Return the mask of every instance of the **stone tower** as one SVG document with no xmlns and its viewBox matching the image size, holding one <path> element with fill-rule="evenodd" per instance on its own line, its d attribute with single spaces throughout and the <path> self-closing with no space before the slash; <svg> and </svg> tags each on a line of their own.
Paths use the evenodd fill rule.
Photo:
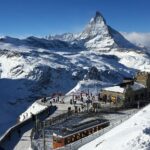
<svg viewBox="0 0 150 150">
<path fill-rule="evenodd" d="M 136 75 L 136 82 L 140 83 L 144 85 L 145 85 L 146 88 L 150 90 L 150 73 L 146 72 L 138 72 Z"/>
</svg>

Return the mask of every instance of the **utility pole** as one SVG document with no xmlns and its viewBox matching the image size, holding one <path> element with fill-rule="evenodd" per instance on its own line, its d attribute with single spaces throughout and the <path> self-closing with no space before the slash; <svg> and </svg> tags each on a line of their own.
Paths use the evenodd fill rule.
<svg viewBox="0 0 150 150">
<path fill-rule="evenodd" d="M 45 139 L 45 121 L 43 121 L 43 150 L 46 150 Z"/>
<path fill-rule="evenodd" d="M 138 101 L 137 104 L 138 104 L 137 107 L 139 110 L 140 106 L 140 101 Z"/>
</svg>

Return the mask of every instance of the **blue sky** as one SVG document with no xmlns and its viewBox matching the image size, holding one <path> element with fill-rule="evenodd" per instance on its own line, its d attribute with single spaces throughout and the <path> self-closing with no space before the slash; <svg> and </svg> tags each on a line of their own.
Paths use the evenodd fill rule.
<svg viewBox="0 0 150 150">
<path fill-rule="evenodd" d="M 150 0 L 0 0 L 0 35 L 19 36 L 29 36 L 27 35 L 43 36 L 49 34 L 68 32 L 77 32 L 82 31 L 85 25 L 89 22 L 90 18 L 94 16 L 95 12 L 98 10 L 102 13 L 106 20 L 108 24 L 114 28 L 119 31 L 130 32 L 150 32 Z"/>
</svg>

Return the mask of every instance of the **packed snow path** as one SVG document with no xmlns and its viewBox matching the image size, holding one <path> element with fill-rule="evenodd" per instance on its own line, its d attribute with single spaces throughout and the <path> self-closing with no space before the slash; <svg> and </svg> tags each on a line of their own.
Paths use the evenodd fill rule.
<svg viewBox="0 0 150 150">
<path fill-rule="evenodd" d="M 17 144 L 14 148 L 14 150 L 29 150 L 31 146 L 31 130 L 30 130 L 26 132 L 22 135 L 22 136 L 18 143 Z"/>
</svg>

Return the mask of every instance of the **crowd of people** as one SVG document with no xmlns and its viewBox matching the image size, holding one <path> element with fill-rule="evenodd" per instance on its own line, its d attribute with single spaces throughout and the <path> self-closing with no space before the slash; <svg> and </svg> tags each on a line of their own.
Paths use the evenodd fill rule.
<svg viewBox="0 0 150 150">
<path fill-rule="evenodd" d="M 49 100 L 45 97 L 42 99 L 41 98 L 41 102 L 45 103 L 49 102 L 47 103 L 50 103 L 50 105 L 58 103 L 61 104 L 68 104 L 66 103 L 73 105 L 74 105 L 75 109 L 75 111 L 79 112 L 85 110 L 89 110 L 91 108 L 95 109 L 96 106 L 97 108 L 97 104 L 93 104 L 96 103 L 100 100 L 100 95 L 97 96 L 92 93 L 86 93 L 80 92 L 82 93 L 73 93 L 67 96 L 56 95 L 56 93 L 53 98 Z M 69 99 L 70 97 L 70 101 Z"/>
<path fill-rule="evenodd" d="M 75 104 L 79 101 L 83 103 L 91 103 L 95 101 L 96 99 L 94 95 L 92 93 L 90 94 L 85 93 L 83 96 L 82 92 L 80 95 L 73 95 L 73 97 L 74 98 L 70 99 L 70 104 Z"/>
</svg>

